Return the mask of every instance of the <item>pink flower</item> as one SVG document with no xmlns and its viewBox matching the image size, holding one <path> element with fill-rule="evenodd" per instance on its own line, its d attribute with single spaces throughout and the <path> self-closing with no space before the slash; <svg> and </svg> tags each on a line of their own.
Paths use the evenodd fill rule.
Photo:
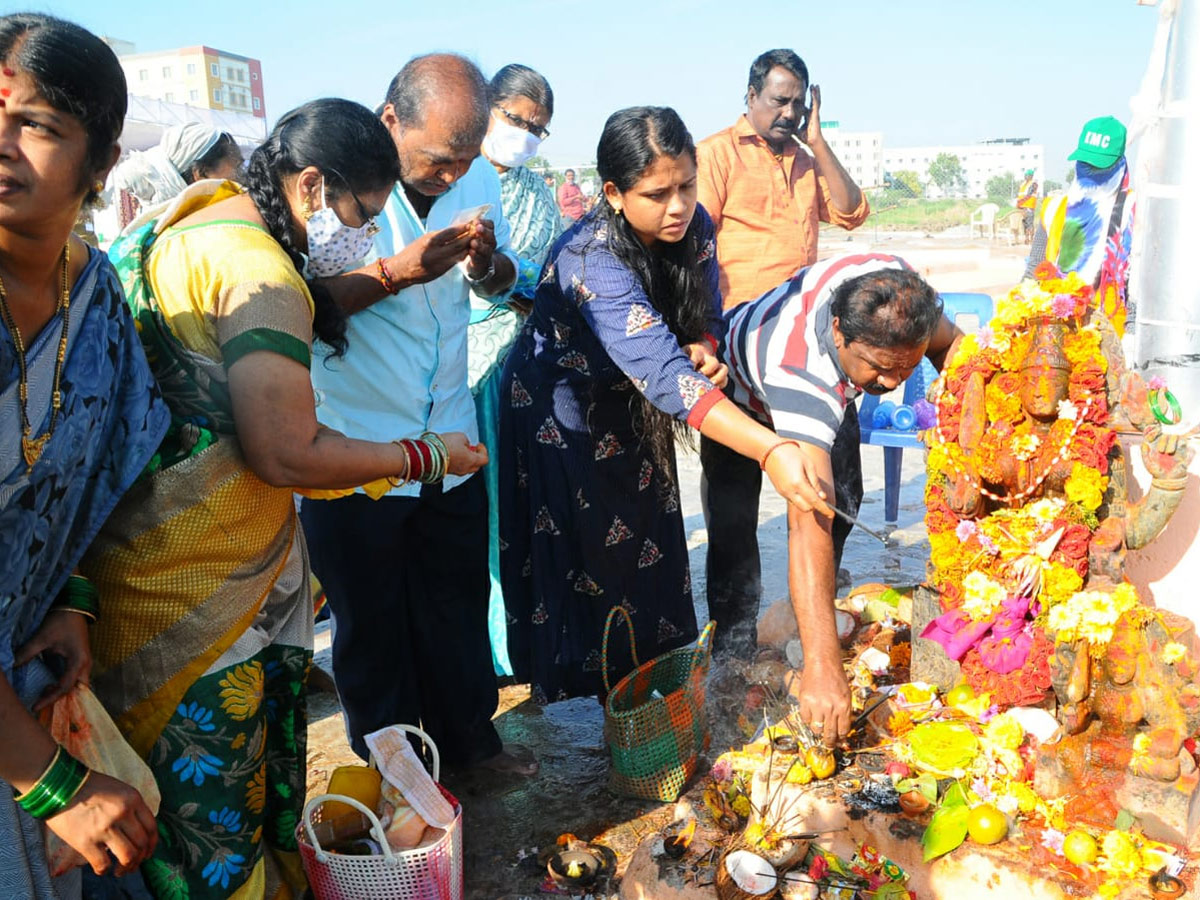
<svg viewBox="0 0 1200 900">
<path fill-rule="evenodd" d="M 719 782 L 728 781 L 732 776 L 732 765 L 730 760 L 726 759 L 720 759 L 713 765 L 710 773 L 712 778 Z"/>
<path fill-rule="evenodd" d="M 1033 638 L 1026 632 L 1022 631 L 1015 635 L 998 637 L 994 634 L 984 638 L 979 645 L 979 657 L 984 666 L 998 674 L 1006 674 L 1022 668 L 1027 661 Z"/>
<path fill-rule="evenodd" d="M 1042 846 L 1060 855 L 1063 855 L 1063 847 L 1065 836 L 1063 832 L 1053 828 L 1047 828 L 1042 832 L 1041 841 Z"/>
<path fill-rule="evenodd" d="M 980 777 L 976 777 L 972 782 L 971 787 L 972 792 L 976 794 L 982 802 L 990 802 L 993 798 L 993 793 L 984 778 Z"/>
<path fill-rule="evenodd" d="M 978 329 L 976 333 L 976 338 L 978 345 L 981 349 L 986 349 L 992 347 L 994 340 L 994 330 L 989 326 L 985 326 Z"/>
<path fill-rule="evenodd" d="M 1148 380 L 1147 384 L 1148 390 L 1162 390 L 1166 388 L 1166 382 L 1165 378 L 1159 375 L 1154 375 Z"/>
<path fill-rule="evenodd" d="M 1051 305 L 1053 315 L 1059 318 L 1065 318 L 1072 315 L 1075 309 L 1075 299 L 1072 295 L 1059 293 L 1053 299 Z"/>
<path fill-rule="evenodd" d="M 993 704 L 979 716 L 979 720 L 981 724 L 985 724 L 993 718 L 1000 712 L 998 704 Z"/>
<path fill-rule="evenodd" d="M 942 646 L 950 659 L 959 660 L 992 628 L 991 620 L 976 622 L 962 609 L 955 609 L 942 614 L 930 622 L 922 632 L 921 637 L 937 642 Z"/>
<path fill-rule="evenodd" d="M 978 531 L 978 526 L 973 520 L 965 519 L 960 522 L 956 528 L 956 535 L 960 541 L 965 543 L 968 539 Z"/>
<path fill-rule="evenodd" d="M 980 544 L 982 549 L 990 555 L 999 555 L 999 549 L 995 542 L 986 535 L 981 532 L 979 535 Z"/>
</svg>

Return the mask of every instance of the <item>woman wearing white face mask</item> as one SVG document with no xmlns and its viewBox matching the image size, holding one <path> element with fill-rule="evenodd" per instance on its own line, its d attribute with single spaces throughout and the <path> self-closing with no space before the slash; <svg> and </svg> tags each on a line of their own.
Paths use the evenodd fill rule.
<svg viewBox="0 0 1200 900">
<path fill-rule="evenodd" d="M 185 884 L 195 897 L 219 887 L 224 897 L 253 889 L 261 897 L 303 890 L 279 891 L 278 878 L 299 873 L 293 830 L 303 804 L 305 775 L 304 680 L 311 657 L 313 619 L 308 560 L 293 501 L 293 488 L 344 489 L 366 484 L 368 493 L 408 478 L 432 484 L 448 472 L 468 474 L 486 462 L 486 451 L 469 446 L 465 435 L 379 435 L 380 442 L 353 440 L 318 425 L 309 370 L 313 335 L 337 353 L 346 352 L 345 320 L 333 300 L 311 277 L 333 274 L 363 256 L 377 214 L 399 174 L 395 146 L 379 119 L 359 104 L 326 98 L 285 114 L 251 158 L 244 192 L 231 182 L 206 181 L 189 187 L 155 220 L 117 243 L 111 251 L 154 373 L 172 415 L 172 426 L 149 470 L 111 515 L 82 565 L 103 597 L 104 615 L 91 634 L 97 672 L 93 684 L 133 747 L 147 757 L 163 795 L 158 849 L 141 870 L 152 892 L 176 897 Z"/>
<path fill-rule="evenodd" d="M 544 77 L 526 65 L 510 64 L 499 70 L 490 82 L 491 116 L 481 150 L 499 173 L 503 213 L 511 228 L 511 246 L 518 256 L 518 276 L 507 307 L 495 305 L 495 301 L 472 298 L 473 312 L 468 334 L 469 383 L 475 398 L 481 442 L 492 447 L 498 435 L 500 373 L 532 300 L 543 264 L 562 230 L 560 216 L 552 190 L 546 184 L 543 175 L 524 166 L 538 152 L 553 113 L 553 91 Z M 495 466 L 489 466 L 483 471 L 489 499 L 490 531 L 489 562 L 492 586 L 489 617 L 494 663 L 498 674 L 512 674 L 508 659 L 504 605 L 499 578 L 498 519 L 498 480 Z"/>
</svg>

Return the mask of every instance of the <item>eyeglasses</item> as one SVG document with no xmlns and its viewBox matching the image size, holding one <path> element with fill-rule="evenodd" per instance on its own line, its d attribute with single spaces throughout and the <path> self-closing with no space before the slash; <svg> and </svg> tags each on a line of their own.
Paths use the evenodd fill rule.
<svg viewBox="0 0 1200 900">
<path fill-rule="evenodd" d="M 376 217 L 369 214 L 354 190 L 350 187 L 349 183 L 341 173 L 331 167 L 330 172 L 344 185 L 356 204 L 359 215 L 366 227 L 368 236 L 373 237 L 379 233 L 380 229 L 374 218 Z"/>
<path fill-rule="evenodd" d="M 550 133 L 547 128 L 538 125 L 512 113 L 502 107 L 497 106 L 497 108 L 512 125 L 526 131 L 543 140 L 548 137 Z"/>
<path fill-rule="evenodd" d="M 360 217 L 366 225 L 366 232 L 369 237 L 373 237 L 379 233 L 380 229 L 379 225 L 375 222 L 375 217 L 368 214 L 365 208 L 353 190 L 347 187 L 348 190 L 354 200 L 358 210 Z"/>
</svg>

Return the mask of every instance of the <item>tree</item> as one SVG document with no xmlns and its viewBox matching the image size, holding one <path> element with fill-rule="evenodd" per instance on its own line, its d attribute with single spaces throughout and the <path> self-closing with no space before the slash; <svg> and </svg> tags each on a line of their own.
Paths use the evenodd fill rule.
<svg viewBox="0 0 1200 900">
<path fill-rule="evenodd" d="M 1043 184 L 1043 191 L 1047 194 L 1057 191 L 1061 191 L 1063 187 L 1063 183 L 1050 179 L 1046 179 Z"/>
<path fill-rule="evenodd" d="M 540 155 L 535 155 L 528 160 L 525 164 L 527 168 L 537 171 L 546 171 L 552 168 L 551 163 L 544 157 Z"/>
<path fill-rule="evenodd" d="M 1065 181 L 1067 185 L 1074 183 L 1075 179 L 1075 169 L 1073 165 L 1067 169 L 1065 177 Z"/>
<path fill-rule="evenodd" d="M 928 172 L 930 177 L 942 193 L 946 195 L 951 195 L 964 191 L 966 187 L 966 179 L 961 162 L 955 154 L 943 152 L 938 154 L 929 166 Z"/>
<path fill-rule="evenodd" d="M 994 176 L 986 181 L 985 192 L 988 200 L 999 205 L 1007 205 L 1013 203 L 1018 185 L 1017 177 L 1009 171 L 1003 174 Z"/>
<path fill-rule="evenodd" d="M 922 196 L 923 190 L 918 173 L 912 170 L 901 170 L 892 174 L 892 178 L 894 183 L 894 188 L 902 190 L 907 189 L 908 193 L 907 195 L 914 198 Z"/>
</svg>

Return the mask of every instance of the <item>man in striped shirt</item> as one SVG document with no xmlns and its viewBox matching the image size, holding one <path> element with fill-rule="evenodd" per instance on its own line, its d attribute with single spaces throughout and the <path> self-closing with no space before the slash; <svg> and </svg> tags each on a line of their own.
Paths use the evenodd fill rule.
<svg viewBox="0 0 1200 900">
<path fill-rule="evenodd" d="M 822 485 L 826 503 L 807 510 L 788 505 L 789 593 L 804 649 L 805 669 L 789 688 L 800 703 L 801 716 L 831 743 L 848 731 L 850 718 L 850 692 L 845 680 L 834 619 L 836 580 L 830 499 L 835 496 L 830 452 L 848 406 L 862 392 L 881 395 L 897 388 L 927 356 L 940 371 L 960 331 L 942 315 L 940 297 L 902 259 L 884 254 L 854 254 L 833 258 L 803 269 L 777 288 L 726 313 L 728 330 L 719 355 L 729 368 L 728 396 L 783 437 L 798 442 Z"/>
</svg>

